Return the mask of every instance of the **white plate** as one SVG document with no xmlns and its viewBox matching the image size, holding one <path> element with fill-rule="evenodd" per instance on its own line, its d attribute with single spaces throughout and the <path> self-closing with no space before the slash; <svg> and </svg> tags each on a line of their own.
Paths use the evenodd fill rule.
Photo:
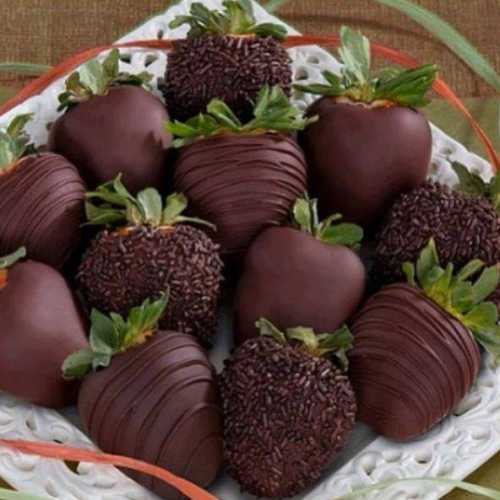
<svg viewBox="0 0 500 500">
<path fill-rule="evenodd" d="M 354 489 L 387 479 L 443 476 L 461 480 L 500 450 L 500 372 L 485 358 L 480 377 L 469 394 L 450 417 L 422 438 L 406 444 L 398 444 L 377 436 L 362 424 L 358 424 L 344 452 L 316 487 L 297 498 L 312 500 L 331 500 Z M 146 500 L 158 498 L 112 467 L 80 464 L 76 473 L 61 462 L 22 455 L 0 447 L 0 476 L 17 489 L 65 500 L 87 500 L 112 499 Z M 77 428 L 78 420 L 74 409 L 60 413 L 20 402 L 0 393 L 0 438 L 56 441 L 75 446 L 94 447 L 88 438 Z M 433 125 L 433 178 L 452 185 L 457 180 L 449 162 L 457 160 L 487 179 L 492 175 L 492 168 L 486 161 L 467 150 Z M 57 119 L 57 97 L 64 85 L 61 79 L 37 97 L 30 99 L 0 118 L 0 127 L 5 126 L 17 113 L 36 112 L 36 120 L 27 128 L 37 143 L 44 144 L 47 138 L 47 124 Z M 339 72 L 340 63 L 327 52 L 316 46 L 290 50 L 295 77 L 305 83 L 321 80 L 321 72 L 326 69 Z M 169 30 L 168 24 L 177 14 L 186 14 L 193 0 L 184 0 L 163 14 L 152 19 L 123 38 L 121 42 L 144 39 L 185 36 L 186 29 Z M 440 498 L 449 488 L 429 485 L 408 484 L 370 495 L 372 499 L 389 500 L 416 498 L 428 500 Z M 229 349 L 231 327 L 229 314 L 222 314 L 219 341 L 212 353 L 212 359 L 219 368 Z M 222 500 L 234 500 L 251 498 L 241 494 L 237 485 L 224 475 L 211 490 Z M 139 72 L 145 68 L 148 52 L 131 50 L 131 63 L 122 63 L 122 69 Z M 163 76 L 167 56 L 159 52 L 152 52 L 159 58 L 146 68 L 156 76 Z M 255 9 L 258 20 L 280 22 L 256 4 Z M 296 103 L 304 108 L 312 101 L 312 96 L 295 95 Z M 222 0 L 203 0 L 208 7 L 220 7 Z M 298 33 L 289 27 L 290 33 Z"/>
</svg>

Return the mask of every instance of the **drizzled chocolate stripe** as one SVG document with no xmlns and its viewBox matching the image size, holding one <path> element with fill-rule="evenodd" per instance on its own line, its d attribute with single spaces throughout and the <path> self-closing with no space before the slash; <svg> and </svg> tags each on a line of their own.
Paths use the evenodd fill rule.
<svg viewBox="0 0 500 500">
<path fill-rule="evenodd" d="M 244 251 L 255 237 L 266 227 L 280 225 L 285 221 L 296 198 L 307 190 L 307 178 L 306 165 L 303 154 L 294 140 L 283 135 L 270 133 L 259 135 L 226 135 L 198 141 L 192 145 L 182 148 L 175 166 L 175 189 L 185 193 L 190 200 L 190 207 L 195 214 L 215 224 L 218 229 L 216 236 L 224 254 L 238 254 Z"/>
<path fill-rule="evenodd" d="M 78 244 L 80 239 L 80 226 L 83 220 L 83 204 L 85 192 L 85 186 L 75 167 L 62 156 L 50 153 L 44 153 L 38 156 L 30 156 L 22 160 L 16 167 L 0 175 L 0 255 L 8 254 L 21 246 L 26 246 L 29 257 L 60 269 Z"/>
<path fill-rule="evenodd" d="M 358 398 L 359 418 L 386 437 L 403 440 L 415 437 L 427 431 L 448 415 L 465 395 L 477 377 L 480 365 L 480 353 L 478 345 L 469 331 L 457 320 L 427 298 L 420 290 L 405 284 L 396 284 L 384 288 L 370 299 L 353 321 L 352 330 L 355 337 L 355 345 L 350 354 L 350 376 Z"/>
<path fill-rule="evenodd" d="M 79 398 L 79 412 L 86 430 L 100 448 L 109 453 L 129 456 L 153 463 L 204 487 L 209 485 L 216 477 L 222 462 L 222 418 L 214 370 L 203 351 L 193 337 L 181 333 L 159 332 L 146 343 L 114 358 L 109 368 L 91 375 L 83 383 Z M 127 471 L 129 475 L 164 498 L 176 500 L 185 498 L 169 486 L 144 474 Z"/>
</svg>

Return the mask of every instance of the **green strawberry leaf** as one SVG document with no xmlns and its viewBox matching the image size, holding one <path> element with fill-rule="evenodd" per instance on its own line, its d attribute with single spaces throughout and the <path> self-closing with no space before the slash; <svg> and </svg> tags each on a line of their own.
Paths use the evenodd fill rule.
<svg viewBox="0 0 500 500">
<path fill-rule="evenodd" d="M 473 286 L 474 300 L 475 304 L 479 304 L 489 297 L 497 289 L 500 284 L 500 264 L 489 267 L 484 270 L 479 278 Z"/>
<path fill-rule="evenodd" d="M 34 115 L 31 113 L 16 116 L 10 123 L 5 130 L 0 130 L 0 175 L 2 170 L 10 167 L 20 159 L 25 156 L 36 152 L 34 145 L 30 143 L 30 137 L 25 131 L 25 127 L 32 119 Z"/>
<path fill-rule="evenodd" d="M 224 0 L 222 3 L 223 11 L 210 10 L 200 2 L 196 2 L 192 3 L 189 15 L 184 15 L 178 16 L 168 25 L 172 30 L 186 24 L 190 27 L 188 34 L 188 38 L 197 38 L 206 35 L 254 35 L 260 37 L 265 37 L 270 36 L 280 40 L 286 37 L 286 30 L 283 26 L 271 23 L 267 23 L 257 24 L 254 14 L 251 2 L 248 0 Z"/>
<path fill-rule="evenodd" d="M 138 203 L 141 208 L 141 212 L 145 215 L 143 219 L 144 223 L 149 224 L 155 227 L 159 227 L 162 223 L 162 217 L 163 203 L 160 195 L 156 189 L 148 188 L 138 193 L 137 200 Z"/>
<path fill-rule="evenodd" d="M 212 224 L 197 218 L 187 217 L 180 214 L 187 208 L 187 199 L 183 194 L 175 193 L 169 196 L 164 202 L 158 192 L 152 188 L 148 188 L 138 193 L 137 197 L 132 196 L 123 184 L 120 175 L 115 180 L 99 186 L 96 191 L 87 193 L 85 208 L 88 225 L 107 225 L 114 226 L 126 223 L 133 226 L 144 225 L 149 225 L 153 227 L 170 226 L 180 223 L 186 222 L 206 225 L 214 229 L 216 228 Z"/>
<path fill-rule="evenodd" d="M 292 105 L 283 90 L 278 86 L 270 88 L 266 86 L 259 91 L 253 112 L 254 118 L 243 125 L 233 112 L 221 99 L 214 99 L 207 105 L 207 113 L 203 113 L 184 122 L 174 121 L 167 122 L 165 129 L 174 136 L 174 147 L 179 148 L 192 143 L 199 139 L 230 132 L 234 134 L 243 134 L 271 132 L 280 132 L 285 133 L 302 130 L 311 123 L 317 121 L 318 116 L 305 118 L 304 113 Z"/>
<path fill-rule="evenodd" d="M 324 71 L 323 76 L 326 83 L 322 84 L 317 83 L 306 85 L 297 85 L 293 86 L 299 91 L 333 97 L 343 96 L 353 101 L 372 103 L 376 101 L 388 101 L 401 106 L 415 107 L 427 105 L 428 101 L 425 96 L 432 86 L 437 77 L 438 69 L 436 65 L 426 65 L 416 68 L 406 70 L 394 68 L 386 68 L 377 74 L 372 76 L 370 69 L 371 64 L 369 40 L 360 33 L 344 26 L 341 29 L 341 46 L 339 50 L 340 58 L 344 64 L 340 77 L 330 72 Z"/>
<path fill-rule="evenodd" d="M 89 339 L 91 348 L 94 352 L 111 356 L 118 346 L 118 341 L 117 334 L 115 330 L 113 320 L 108 316 L 95 309 L 91 313 L 91 327 Z"/>
<path fill-rule="evenodd" d="M 409 262 L 404 262 L 402 266 L 402 270 L 404 275 L 405 275 L 407 281 L 411 286 L 416 287 L 418 286 L 416 280 L 416 271 L 415 266 L 413 263 Z"/>
<path fill-rule="evenodd" d="M 311 211 L 313 206 L 317 209 L 317 200 L 309 200 L 306 193 L 305 198 L 298 198 L 295 203 L 292 210 L 293 214 L 293 218 L 298 228 L 305 232 L 309 232 L 313 235 L 314 231 L 312 216 Z"/>
<path fill-rule="evenodd" d="M 429 287 L 429 284 L 432 284 L 432 277 L 428 277 L 428 273 L 429 273 L 434 269 L 439 266 L 439 259 L 435 243 L 433 239 L 431 239 L 426 247 L 422 251 L 417 261 L 416 268 L 417 279 L 424 289 Z"/>
<path fill-rule="evenodd" d="M 67 357 L 62 366 L 62 369 L 65 379 L 78 379 L 82 378 L 91 371 L 94 357 L 94 352 L 90 349 L 85 349 L 76 352 Z"/>
<path fill-rule="evenodd" d="M 471 172 L 463 165 L 457 162 L 453 162 L 452 167 L 458 177 L 459 181 L 459 185 L 457 187 L 458 190 L 467 194 L 475 196 L 486 196 L 488 189 L 487 185 L 480 176 Z"/>
<path fill-rule="evenodd" d="M 498 320 L 498 310 L 496 304 L 489 302 L 483 302 L 475 307 L 465 315 L 463 322 L 471 331 L 489 332 L 496 329 Z"/>
<path fill-rule="evenodd" d="M 0 270 L 7 269 L 13 266 L 17 262 L 22 259 L 26 257 L 27 253 L 25 247 L 20 247 L 19 249 L 12 253 L 6 256 L 0 258 Z"/>
<path fill-rule="evenodd" d="M 341 245 L 353 248 L 358 248 L 363 239 L 364 235 L 363 229 L 359 225 L 348 223 L 344 223 L 331 226 L 324 231 L 321 240 L 332 245 Z"/>
<path fill-rule="evenodd" d="M 175 193 L 168 196 L 166 201 L 165 208 L 163 214 L 163 221 L 166 225 L 170 225 L 174 224 L 177 219 L 184 211 L 188 205 L 188 201 L 185 195 L 181 193 Z"/>
<path fill-rule="evenodd" d="M 259 332 L 260 336 L 268 336 L 273 338 L 277 342 L 283 345 L 287 345 L 287 340 L 285 334 L 281 331 L 273 324 L 265 318 L 260 318 L 255 324 L 255 325 Z"/>
<path fill-rule="evenodd" d="M 118 49 L 113 49 L 102 63 L 98 59 L 94 59 L 86 63 L 77 71 L 71 74 L 67 79 L 65 83 L 65 89 L 59 96 L 59 111 L 68 109 L 95 96 L 105 96 L 112 87 L 120 85 L 130 85 L 139 86 L 149 90 L 153 75 L 147 72 L 143 72 L 134 75 L 124 72 L 119 72 L 120 53 Z"/>
<path fill-rule="evenodd" d="M 158 300 L 154 301 L 147 299 L 142 305 L 131 310 L 126 321 L 119 315 L 114 313 L 106 315 L 96 310 L 92 311 L 91 317 L 90 348 L 78 351 L 70 355 L 64 362 L 62 367 L 64 379 L 71 379 L 82 378 L 89 373 L 109 366 L 114 355 L 118 354 L 143 343 L 155 332 L 159 321 L 165 312 L 168 302 L 168 293 L 164 293 Z"/>
<path fill-rule="evenodd" d="M 342 327 L 332 334 L 318 334 L 319 348 L 322 356 L 327 355 L 332 355 L 337 361 L 342 371 L 348 371 L 349 363 L 347 353 L 353 347 L 354 337 L 349 329 L 345 324 Z"/>
<path fill-rule="evenodd" d="M 358 31 L 352 30 L 346 26 L 342 26 L 340 31 L 341 41 L 341 46 L 339 50 L 340 57 L 345 66 L 344 70 L 349 82 L 356 82 L 361 85 L 367 83 L 370 78 L 371 56 L 370 44 L 369 40 Z"/>
<path fill-rule="evenodd" d="M 348 367 L 347 351 L 352 348 L 354 339 L 352 334 L 346 325 L 343 326 L 334 333 L 316 333 L 312 328 L 300 326 L 289 328 L 284 332 L 280 330 L 271 322 L 265 318 L 260 318 L 256 323 L 256 327 L 262 336 L 270 336 L 277 342 L 282 345 L 286 345 L 290 343 L 302 344 L 304 348 L 311 356 L 332 358 L 337 360 L 341 369 L 345 371 Z"/>
<path fill-rule="evenodd" d="M 402 266 L 411 286 L 420 286 L 428 297 L 467 327 L 478 341 L 495 356 L 500 355 L 499 342 L 491 340 L 496 334 L 500 335 L 497 324 L 498 320 L 498 310 L 495 304 L 485 300 L 500 286 L 500 264 L 483 269 L 484 265 L 482 261 L 475 259 L 471 261 L 455 274 L 453 264 L 449 264 L 444 270 L 439 264 L 439 256 L 434 242 L 431 238 L 428 244 L 422 251 L 418 260 L 416 274 L 412 263 L 406 263 Z M 474 281 L 470 280 L 483 268 L 482 274 Z M 485 335 L 490 337 L 489 343 L 485 339 Z"/>
<path fill-rule="evenodd" d="M 461 281 L 454 286 L 451 291 L 451 307 L 455 310 L 460 314 L 471 310 L 475 303 L 474 296 L 473 285 L 469 282 L 465 282 Z"/>
<path fill-rule="evenodd" d="M 304 196 L 297 199 L 292 209 L 292 221 L 295 227 L 301 231 L 310 233 L 312 236 L 330 245 L 341 245 L 357 249 L 364 236 L 362 228 L 356 225 L 347 223 L 337 224 L 332 224 L 343 217 L 339 214 L 332 214 L 324 220 L 320 222 L 318 216 L 318 212 L 317 199 L 310 199 L 306 192 Z"/>
<path fill-rule="evenodd" d="M 478 259 L 473 259 L 462 268 L 456 275 L 455 279 L 457 282 L 464 281 L 477 274 L 485 266 L 484 262 Z"/>
</svg>

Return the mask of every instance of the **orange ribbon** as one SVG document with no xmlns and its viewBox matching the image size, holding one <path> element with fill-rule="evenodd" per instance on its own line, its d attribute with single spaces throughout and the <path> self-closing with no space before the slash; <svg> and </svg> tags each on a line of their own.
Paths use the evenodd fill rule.
<svg viewBox="0 0 500 500">
<path fill-rule="evenodd" d="M 82 64 L 98 55 L 102 52 L 114 48 L 139 48 L 161 50 L 171 50 L 175 40 L 148 40 L 136 41 L 119 44 L 102 46 L 89 49 L 75 55 L 58 65 L 26 86 L 15 96 L 0 106 L 0 116 L 29 98 L 39 94 L 55 81 L 72 71 Z M 485 146 L 491 162 L 496 171 L 500 169 L 500 158 L 493 145 L 492 141 L 473 117 L 459 98 L 443 80 L 439 79 L 434 83 L 434 90 L 465 116 L 479 138 Z M 320 45 L 333 48 L 340 46 L 340 36 L 335 34 L 320 36 L 289 36 L 282 44 L 288 48 L 307 45 Z M 418 62 L 412 57 L 407 54 L 373 42 L 371 45 L 373 53 L 406 67 L 411 68 L 419 66 Z"/>
<path fill-rule="evenodd" d="M 217 498 L 198 486 L 167 471 L 159 467 L 133 458 L 102 453 L 102 452 L 70 447 L 62 445 L 50 443 L 0 439 L 0 445 L 29 455 L 36 455 L 47 458 L 76 462 L 82 462 L 98 464 L 106 464 L 130 469 L 147 474 L 163 481 L 176 489 L 181 493 L 192 500 L 218 500 Z"/>
<path fill-rule="evenodd" d="M 0 269 L 0 290 L 3 288 L 7 285 L 8 271 L 5 269 Z"/>
</svg>

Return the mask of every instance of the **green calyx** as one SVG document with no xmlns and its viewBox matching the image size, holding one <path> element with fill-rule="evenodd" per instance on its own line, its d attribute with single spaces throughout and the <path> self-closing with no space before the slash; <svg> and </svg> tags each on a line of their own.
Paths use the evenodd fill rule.
<svg viewBox="0 0 500 500">
<path fill-rule="evenodd" d="M 341 245 L 357 249 L 359 248 L 364 236 L 363 230 L 359 225 L 347 223 L 333 224 L 343 218 L 341 214 L 334 214 L 319 222 L 317 204 L 319 200 L 309 198 L 306 193 L 303 198 L 298 198 L 293 207 L 292 213 L 294 225 L 302 231 L 310 233 L 314 237 L 319 240 L 332 245 Z"/>
<path fill-rule="evenodd" d="M 138 193 L 137 197 L 132 196 L 123 184 L 119 175 L 115 180 L 101 185 L 96 191 L 87 193 L 85 206 L 86 216 L 88 221 L 87 225 L 109 225 L 113 226 L 126 224 L 134 226 L 145 225 L 158 228 L 159 227 L 172 226 L 179 223 L 193 223 L 205 225 L 215 230 L 215 226 L 201 219 L 182 215 L 188 204 L 187 198 L 181 193 L 174 193 L 170 195 L 163 201 L 157 190 L 153 188 L 148 188 Z"/>
<path fill-rule="evenodd" d="M 36 149 L 30 141 L 30 137 L 25 130 L 26 125 L 31 121 L 34 115 L 30 113 L 17 116 L 13 119 L 5 130 L 0 130 L 0 172 L 5 169 L 11 166 L 22 157 L 31 154 L 36 153 Z"/>
<path fill-rule="evenodd" d="M 223 36 L 226 35 L 254 35 L 258 37 L 265 37 L 270 36 L 278 40 L 283 40 L 287 34 L 286 28 L 278 24 L 266 23 L 257 24 L 254 14 L 252 5 L 250 0 L 223 0 L 223 11 L 210 10 L 200 2 L 194 2 L 191 6 L 190 15 L 184 15 L 178 16 L 168 25 L 172 30 L 186 24 L 190 27 L 188 34 L 188 38 L 196 38 L 205 35 Z"/>
<path fill-rule="evenodd" d="M 168 292 L 155 301 L 148 299 L 140 306 L 131 310 L 126 320 L 119 314 L 113 313 L 106 315 L 94 309 L 91 314 L 91 326 L 89 340 L 91 348 L 78 351 L 70 355 L 63 363 L 62 371 L 65 379 L 77 379 L 82 378 L 90 372 L 109 366 L 113 357 L 145 342 L 155 333 L 159 322 L 163 315 L 168 303 Z"/>
<path fill-rule="evenodd" d="M 11 267 L 20 260 L 26 257 L 27 253 L 25 247 L 21 247 L 11 254 L 0 258 L 0 270 L 4 270 Z"/>
<path fill-rule="evenodd" d="M 316 357 L 326 357 L 331 358 L 337 362 L 340 368 L 345 372 L 348 368 L 348 359 L 346 354 L 353 346 L 353 336 L 346 324 L 333 333 L 316 333 L 312 328 L 302 327 L 289 328 L 284 331 L 279 330 L 273 323 L 264 318 L 260 318 L 255 325 L 259 331 L 261 336 L 268 336 L 272 338 L 281 345 L 286 346 L 292 343 L 300 343 L 310 355 Z"/>
<path fill-rule="evenodd" d="M 426 105 L 428 101 L 425 96 L 432 86 L 437 77 L 438 69 L 436 65 L 431 64 L 408 70 L 402 70 L 395 68 L 385 69 L 375 75 L 371 75 L 371 56 L 369 40 L 359 32 L 345 26 L 341 27 L 341 47 L 338 52 L 344 65 L 340 77 L 329 71 L 323 72 L 326 84 L 295 85 L 296 89 L 309 93 L 332 97 L 344 97 L 354 102 L 371 103 L 388 101 L 400 106 L 417 107 Z"/>
<path fill-rule="evenodd" d="M 142 72 L 136 75 L 119 71 L 120 53 L 118 49 L 113 49 L 102 63 L 95 59 L 90 61 L 85 64 L 77 71 L 71 74 L 66 81 L 65 91 L 59 95 L 59 106 L 58 111 L 64 110 L 83 102 L 87 101 L 95 96 L 105 96 L 113 86 L 127 85 L 140 86 L 146 88 L 150 88 L 150 83 L 153 79 L 153 75 L 147 72 Z"/>
<path fill-rule="evenodd" d="M 500 328 L 497 323 L 499 318 L 497 306 L 492 302 L 488 302 L 487 298 L 497 289 L 500 283 L 500 264 L 485 268 L 485 264 L 480 260 L 476 259 L 471 261 L 456 273 L 453 264 L 449 264 L 446 268 L 441 267 L 435 243 L 432 238 L 422 251 L 416 264 L 408 262 L 403 264 L 403 270 L 409 283 L 413 286 L 421 288 L 428 297 L 461 322 L 470 330 L 476 339 L 487 350 L 500 360 Z M 471 279 L 481 271 L 476 281 Z"/>
<path fill-rule="evenodd" d="M 207 105 L 207 113 L 201 113 L 185 122 L 173 121 L 167 122 L 166 127 L 167 131 L 173 134 L 176 139 L 173 142 L 173 146 L 178 148 L 194 142 L 199 139 L 222 134 L 256 134 L 268 132 L 289 132 L 302 130 L 311 123 L 317 121 L 317 117 L 305 118 L 303 112 L 291 104 L 289 99 L 279 86 L 270 87 L 265 85 L 259 92 L 253 112 L 254 118 L 245 124 L 241 122 L 231 109 L 221 99 L 214 99 Z"/>
<path fill-rule="evenodd" d="M 464 193 L 472 196 L 483 197 L 490 200 L 495 209 L 500 213 L 500 173 L 497 173 L 489 182 L 485 182 L 478 174 L 471 172 L 464 166 L 458 162 L 454 162 L 452 166 L 459 179 L 459 183 L 456 189 Z"/>
</svg>

